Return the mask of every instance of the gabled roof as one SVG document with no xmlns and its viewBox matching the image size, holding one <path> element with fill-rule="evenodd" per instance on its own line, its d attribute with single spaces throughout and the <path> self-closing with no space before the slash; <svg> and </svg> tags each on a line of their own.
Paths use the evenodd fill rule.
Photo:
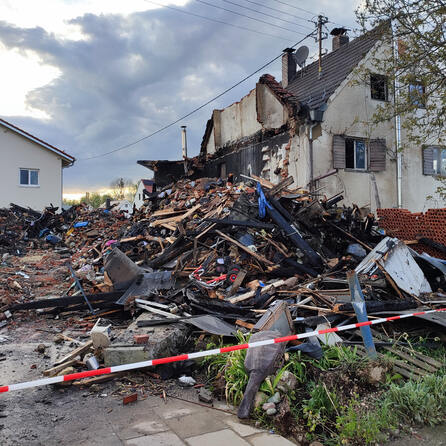
<svg viewBox="0 0 446 446">
<path fill-rule="evenodd" d="M 318 65 L 318 61 L 316 61 L 297 72 L 296 78 L 285 88 L 291 93 L 304 105 L 308 106 L 311 109 L 316 109 L 328 100 L 328 99 L 377 42 L 381 35 L 379 26 L 369 32 L 343 45 L 339 48 L 329 53 L 322 57 L 322 74 L 319 78 Z"/>
<path fill-rule="evenodd" d="M 31 134 L 8 122 L 0 118 L 0 125 L 1 125 L 28 139 L 44 148 L 49 150 L 55 153 L 61 157 L 66 166 L 70 165 L 74 163 L 75 159 L 74 157 L 36 137 Z"/>
</svg>

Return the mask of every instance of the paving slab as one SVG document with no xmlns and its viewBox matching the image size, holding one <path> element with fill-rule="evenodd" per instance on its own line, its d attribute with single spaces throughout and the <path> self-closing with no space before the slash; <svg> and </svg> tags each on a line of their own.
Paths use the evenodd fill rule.
<svg viewBox="0 0 446 446">
<path fill-rule="evenodd" d="M 122 440 L 126 440 L 146 435 L 156 434 L 162 432 L 169 430 L 169 427 L 160 420 L 152 419 L 157 417 L 155 417 L 148 415 L 146 418 L 133 423 L 117 431 L 118 435 Z"/>
<path fill-rule="evenodd" d="M 165 420 L 168 420 L 174 418 L 178 418 L 186 416 L 196 412 L 207 410 L 200 406 L 189 403 L 183 402 L 179 403 L 175 402 L 168 402 L 167 404 L 158 408 L 157 411 L 158 416 L 159 416 Z"/>
<path fill-rule="evenodd" d="M 248 446 L 250 444 L 236 434 L 236 433 L 229 429 L 225 429 L 219 431 L 200 435 L 185 439 L 186 443 L 190 446 Z"/>
<path fill-rule="evenodd" d="M 249 442 L 254 446 L 296 446 L 294 443 L 283 437 L 275 434 L 262 433 L 249 438 Z"/>
<path fill-rule="evenodd" d="M 237 418 L 233 417 L 230 417 L 232 418 L 222 420 L 227 424 L 227 425 L 239 435 L 243 437 L 244 437 L 265 432 L 265 430 L 258 429 L 248 424 L 242 424 Z"/>
<path fill-rule="evenodd" d="M 195 413 L 180 417 L 174 417 L 166 420 L 167 425 L 182 438 L 186 438 L 196 436 L 200 434 L 217 431 L 225 428 L 226 426 L 223 421 L 221 421 L 219 414 L 210 409 L 203 412 Z"/>
<path fill-rule="evenodd" d="M 185 445 L 178 436 L 171 432 L 162 432 L 162 433 L 146 436 L 135 438 L 128 440 L 124 443 L 127 446 L 185 446 Z"/>
</svg>

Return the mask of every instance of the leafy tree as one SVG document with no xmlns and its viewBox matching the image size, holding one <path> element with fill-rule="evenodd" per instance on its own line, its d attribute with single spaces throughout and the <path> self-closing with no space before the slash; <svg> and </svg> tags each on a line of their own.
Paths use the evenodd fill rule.
<svg viewBox="0 0 446 446">
<path fill-rule="evenodd" d="M 137 185 L 130 180 L 121 177 L 116 179 L 112 181 L 110 185 L 112 190 L 112 194 L 115 200 L 120 200 L 125 199 L 133 200 L 134 194 L 136 193 Z"/>
</svg>

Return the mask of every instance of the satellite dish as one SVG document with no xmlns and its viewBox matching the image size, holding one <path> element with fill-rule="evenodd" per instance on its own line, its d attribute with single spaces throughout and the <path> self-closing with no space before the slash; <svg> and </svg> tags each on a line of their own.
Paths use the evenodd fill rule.
<svg viewBox="0 0 446 446">
<path fill-rule="evenodd" d="M 309 48 L 306 46 L 301 46 L 301 47 L 297 49 L 296 53 L 293 55 L 296 62 L 301 68 L 305 65 L 305 62 L 309 54 Z"/>
</svg>

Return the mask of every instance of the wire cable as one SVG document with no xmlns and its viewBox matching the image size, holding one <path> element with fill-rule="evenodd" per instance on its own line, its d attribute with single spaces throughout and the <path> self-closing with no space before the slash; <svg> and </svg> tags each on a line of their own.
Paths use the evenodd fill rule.
<svg viewBox="0 0 446 446">
<path fill-rule="evenodd" d="M 295 9 L 300 10 L 304 12 L 308 13 L 314 16 L 314 13 L 305 9 L 298 7 L 282 1 L 280 0 L 273 0 L 279 3 Z"/>
<path fill-rule="evenodd" d="M 160 7 L 165 8 L 179 12 L 185 14 L 200 18 L 210 21 L 222 24 L 229 26 L 247 31 L 254 33 L 271 37 L 275 38 L 289 42 L 291 40 L 279 36 L 267 33 L 252 29 L 244 27 L 240 25 L 235 25 L 227 22 L 212 18 L 204 16 L 182 9 L 158 3 L 151 0 L 144 0 L 147 2 Z"/>
<path fill-rule="evenodd" d="M 262 12 L 252 8 L 245 6 L 241 5 L 230 0 L 222 0 L 222 1 L 248 10 L 253 12 L 267 16 L 293 25 L 296 25 L 304 29 L 311 30 L 311 28 L 302 25 L 285 19 L 283 19 L 277 16 Z"/>
<path fill-rule="evenodd" d="M 155 131 L 132 142 L 104 153 L 95 155 L 85 158 L 78 158 L 78 161 L 83 161 L 100 158 L 123 150 L 135 145 L 142 141 L 152 137 L 171 127 L 195 113 L 221 97 L 247 80 L 277 60 L 282 57 L 282 53 L 280 54 L 264 64 L 256 70 L 219 94 L 198 107 L 177 119 Z M 295 47 L 314 34 L 315 33 L 310 33 L 290 47 Z"/>
<path fill-rule="evenodd" d="M 245 0 L 245 2 L 246 2 L 260 6 L 264 8 L 269 9 L 273 11 L 279 12 L 288 16 L 301 20 L 313 23 L 311 20 L 298 16 L 292 14 L 288 12 L 263 4 L 250 0 Z"/>
<path fill-rule="evenodd" d="M 230 9 L 224 8 L 207 2 L 203 0 L 195 0 L 195 1 L 208 6 L 228 12 L 243 17 L 271 26 L 284 30 L 297 34 L 304 35 L 304 33 L 303 33 L 286 28 L 279 25 L 276 25 L 261 19 L 256 18 L 237 12 Z"/>
</svg>

